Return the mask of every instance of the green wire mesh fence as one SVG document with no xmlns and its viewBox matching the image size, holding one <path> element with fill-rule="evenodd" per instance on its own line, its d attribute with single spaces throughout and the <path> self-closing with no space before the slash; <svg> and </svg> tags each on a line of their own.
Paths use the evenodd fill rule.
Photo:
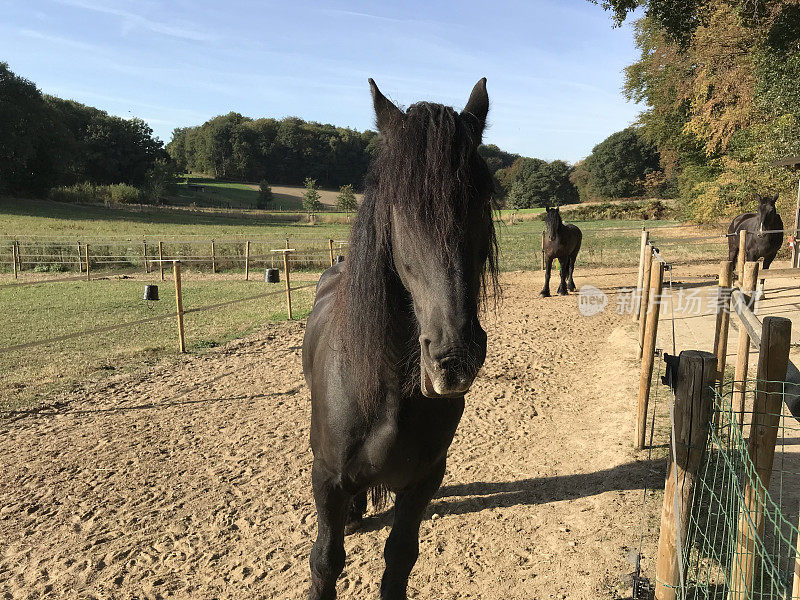
<svg viewBox="0 0 800 600">
<path fill-rule="evenodd" d="M 740 600 L 800 598 L 800 589 L 792 589 L 797 558 L 798 528 L 798 503 L 800 499 L 800 425 L 782 401 L 780 414 L 766 416 L 764 420 L 777 424 L 775 453 L 768 488 L 762 484 L 765 463 L 759 459 L 760 470 L 751 459 L 752 443 L 750 432 L 755 416 L 752 409 L 757 382 L 753 379 L 742 386 L 727 383 L 715 396 L 712 411 L 712 422 L 695 484 L 687 538 L 684 548 L 685 595 L 679 593 L 678 598 Z M 786 395 L 787 387 L 795 385 L 780 382 L 782 397 Z"/>
</svg>

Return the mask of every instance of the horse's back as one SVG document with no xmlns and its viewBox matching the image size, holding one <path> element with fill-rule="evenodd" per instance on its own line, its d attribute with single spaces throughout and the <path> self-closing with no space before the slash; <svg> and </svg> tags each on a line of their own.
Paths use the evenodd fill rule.
<svg viewBox="0 0 800 600">
<path fill-rule="evenodd" d="M 746 226 L 745 221 L 758 215 L 755 213 L 744 213 L 739 215 L 733 219 L 728 229 L 728 233 L 737 233 Z"/>
<path fill-rule="evenodd" d="M 307 384 L 311 387 L 311 376 L 314 360 L 320 341 L 328 336 L 328 327 L 332 319 L 337 291 L 344 273 L 345 263 L 341 262 L 334 265 L 323 272 L 316 286 L 316 293 L 312 311 L 308 318 L 304 335 L 302 356 L 303 370 Z"/>
<path fill-rule="evenodd" d="M 564 225 L 567 230 L 569 230 L 573 238 L 574 246 L 570 254 L 576 254 L 580 249 L 582 241 L 582 232 L 580 228 L 573 224 L 569 223 Z"/>
</svg>

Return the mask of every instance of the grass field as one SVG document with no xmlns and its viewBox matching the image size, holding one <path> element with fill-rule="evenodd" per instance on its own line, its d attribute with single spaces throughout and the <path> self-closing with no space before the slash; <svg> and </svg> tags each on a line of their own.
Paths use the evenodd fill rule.
<svg viewBox="0 0 800 600">
<path fill-rule="evenodd" d="M 142 267 L 142 240 L 147 240 L 151 260 L 160 239 L 165 242 L 165 257 L 180 256 L 185 260 L 184 300 L 186 309 L 261 293 L 265 288 L 262 269 L 275 262 L 269 250 L 284 247 L 287 237 L 299 253 L 291 269 L 309 269 L 292 277 L 295 283 L 317 279 L 314 270 L 329 260 L 327 239 L 346 240 L 350 234 L 348 223 L 285 222 L 286 215 L 274 215 L 261 211 L 192 210 L 160 207 L 112 207 L 75 205 L 0 198 L 0 302 L 6 322 L 0 330 L 0 348 L 174 311 L 171 281 L 161 284 L 162 300 L 149 308 L 141 299 L 143 283 L 157 283 L 158 274 L 144 275 Z M 0 388 L 0 409 L 29 407 L 53 401 L 58 392 L 100 377 L 145 367 L 156 360 L 175 360 L 175 323 L 169 319 L 118 331 L 0 355 L 0 367 L 4 374 Z M 716 240 L 693 245 L 690 238 L 714 232 L 672 227 L 676 222 L 614 221 L 577 222 L 585 234 L 577 266 L 632 266 L 638 262 L 641 226 L 652 228 L 654 240 L 663 240 L 662 252 L 672 260 L 720 260 L 723 246 Z M 240 336 L 270 320 L 285 318 L 282 294 L 239 304 L 217 310 L 186 315 L 187 349 L 195 354 Z M 542 220 L 517 220 L 509 225 L 508 214 L 500 214 L 496 222 L 503 271 L 540 269 Z M 29 263 L 18 281 L 27 282 L 76 276 L 77 241 L 91 242 L 95 280 L 18 285 L 10 274 L 11 239 L 19 239 L 25 255 L 66 253 L 63 268 L 73 268 L 73 273 L 34 273 Z M 294 295 L 295 315 L 302 317 L 310 310 L 313 293 L 307 289 Z M 251 280 L 242 281 L 244 241 L 252 240 Z M 104 251 L 124 256 L 125 264 L 111 264 L 104 270 L 97 257 Z M 209 240 L 215 239 L 219 274 L 209 274 Z M 667 241 L 673 236 L 683 236 L 688 243 Z M 132 274 L 133 279 L 119 278 L 120 273 Z M 303 263 L 303 255 L 315 257 Z"/>
<path fill-rule="evenodd" d="M 4 325 L 0 330 L 0 348 L 66 335 L 81 331 L 163 315 L 165 319 L 118 330 L 0 354 L 0 410 L 27 408 L 54 401 L 60 392 L 99 378 L 144 368 L 158 360 L 177 356 L 177 327 L 175 319 L 165 316 L 174 314 L 174 292 L 170 280 L 160 285 L 160 300 L 149 304 L 142 300 L 143 284 L 158 282 L 143 275 L 124 280 L 114 276 L 98 280 L 20 285 L 10 284 L 0 285 L 0 304 L 3 308 Z M 276 291 L 275 295 L 220 308 L 185 315 L 185 336 L 188 353 L 197 353 L 248 333 L 269 321 L 287 319 L 283 283 L 271 284 L 219 276 L 214 280 L 190 271 L 183 279 L 184 310 Z M 294 318 L 303 318 L 310 312 L 314 287 L 292 292 Z M 296 279 L 292 284 L 299 287 L 313 282 Z"/>
<path fill-rule="evenodd" d="M 193 174 L 185 177 L 178 186 L 178 192 L 169 202 L 178 206 L 217 207 L 240 209 L 252 209 L 256 207 L 259 195 L 258 184 L 218 181 L 212 178 Z M 306 189 L 302 186 L 285 186 L 271 185 L 274 199 L 268 209 L 278 211 L 302 211 L 302 199 Z M 339 190 L 319 189 L 321 203 L 328 209 L 334 209 Z M 202 186 L 203 190 L 191 189 L 189 184 L 196 186 Z M 357 201 L 361 202 L 363 194 L 356 194 Z"/>
</svg>

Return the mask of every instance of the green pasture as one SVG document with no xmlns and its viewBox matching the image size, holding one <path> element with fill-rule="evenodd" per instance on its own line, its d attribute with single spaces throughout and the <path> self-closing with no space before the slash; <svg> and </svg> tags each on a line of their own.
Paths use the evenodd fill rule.
<svg viewBox="0 0 800 600">
<path fill-rule="evenodd" d="M 277 239 L 288 237 L 316 237 L 341 239 L 349 230 L 349 224 L 318 221 L 316 225 L 310 225 L 305 218 L 298 216 L 291 220 L 292 215 L 274 215 L 264 211 L 243 212 L 205 209 L 191 210 L 187 209 L 149 206 L 113 207 L 90 205 L 76 205 L 47 201 L 0 197 L 0 236 L 66 238 L 75 241 L 91 238 L 152 240 L 191 236 L 213 238 L 237 237 L 242 239 L 273 236 Z"/>
<path fill-rule="evenodd" d="M 92 329 L 159 316 L 166 317 L 161 320 L 107 332 L 0 354 L 0 411 L 28 408 L 56 400 L 58 393 L 109 375 L 134 371 L 164 359 L 177 357 L 177 325 L 174 316 L 175 304 L 174 289 L 170 279 L 160 284 L 160 301 L 149 303 L 142 300 L 144 283 L 159 283 L 156 279 L 143 276 L 136 279 L 121 279 L 115 276 L 91 281 L 72 281 L 21 285 L 7 283 L 0 285 L 0 300 L 4 323 L 0 331 L 0 348 L 53 338 Z M 258 280 L 193 278 L 191 270 L 183 279 L 183 301 L 185 310 L 248 297 L 274 291 L 274 295 L 247 301 L 225 307 L 185 315 L 185 335 L 187 351 L 194 354 L 250 333 L 270 321 L 287 319 L 283 282 L 271 285 Z M 309 313 L 313 299 L 313 287 L 292 292 L 294 318 L 303 318 Z M 293 287 L 305 285 L 314 281 L 293 280 Z"/>
<path fill-rule="evenodd" d="M 269 250 L 284 247 L 287 237 L 298 251 L 292 262 L 295 284 L 316 279 L 315 271 L 329 260 L 327 239 L 346 240 L 349 235 L 349 223 L 286 221 L 286 215 L 230 210 L 89 206 L 0 198 L 0 304 L 5 320 L 0 332 L 0 348 L 168 313 L 175 309 L 169 267 L 161 291 L 162 300 L 150 306 L 141 300 L 143 283 L 158 283 L 158 266 L 153 264 L 154 274 L 145 275 L 142 260 L 142 240 L 147 240 L 149 261 L 157 258 L 157 241 L 164 241 L 165 258 L 184 257 L 184 302 L 186 309 L 262 293 L 270 284 L 263 283 L 263 267 L 280 266 L 281 259 Z M 171 318 L 117 331 L 1 354 L 0 410 L 26 408 L 56 400 L 59 394 L 78 385 L 113 374 L 143 368 L 158 360 L 176 360 L 176 325 Z M 664 240 L 662 251 L 670 260 L 719 260 L 723 246 L 715 241 L 698 244 L 668 243 L 677 222 L 612 221 L 577 222 L 584 234 L 578 266 L 631 267 L 638 263 L 641 226 L 651 228 L 653 240 Z M 186 316 L 186 336 L 189 353 L 199 353 L 254 330 L 269 321 L 285 319 L 284 296 L 280 295 Z M 503 271 L 540 269 L 542 220 L 509 220 L 507 214 L 499 214 L 496 222 Z M 45 264 L 27 265 L 18 282 L 11 277 L 10 242 L 19 239 L 24 255 L 60 255 L 65 262 L 51 273 Z M 93 281 L 75 280 L 33 284 L 37 280 L 76 277 L 77 241 L 91 243 Z M 310 309 L 313 291 L 299 291 L 293 296 L 296 316 L 303 317 Z M 247 239 L 251 240 L 251 282 L 243 281 L 243 256 Z M 211 240 L 216 239 L 217 275 L 211 275 L 209 257 Z M 126 264 L 102 265 L 102 255 L 121 255 Z"/>
<path fill-rule="evenodd" d="M 249 184 L 226 182 L 217 182 L 212 179 L 207 179 L 195 177 L 190 177 L 180 182 L 177 187 L 177 193 L 169 199 L 170 204 L 181 205 L 190 205 L 194 204 L 199 207 L 207 207 L 242 208 L 246 209 L 255 208 L 259 194 L 258 190 Z M 189 184 L 202 186 L 202 191 L 198 189 L 191 189 Z M 286 209 L 298 209 L 302 206 L 287 206 Z"/>
</svg>

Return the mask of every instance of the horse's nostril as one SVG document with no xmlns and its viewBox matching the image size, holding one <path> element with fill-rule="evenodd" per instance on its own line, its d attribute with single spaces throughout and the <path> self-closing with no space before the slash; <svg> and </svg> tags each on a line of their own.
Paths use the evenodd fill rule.
<svg viewBox="0 0 800 600">
<path fill-rule="evenodd" d="M 431 339 L 425 336 L 420 336 L 420 343 L 422 350 L 423 356 L 428 358 L 432 358 L 431 355 Z"/>
</svg>

